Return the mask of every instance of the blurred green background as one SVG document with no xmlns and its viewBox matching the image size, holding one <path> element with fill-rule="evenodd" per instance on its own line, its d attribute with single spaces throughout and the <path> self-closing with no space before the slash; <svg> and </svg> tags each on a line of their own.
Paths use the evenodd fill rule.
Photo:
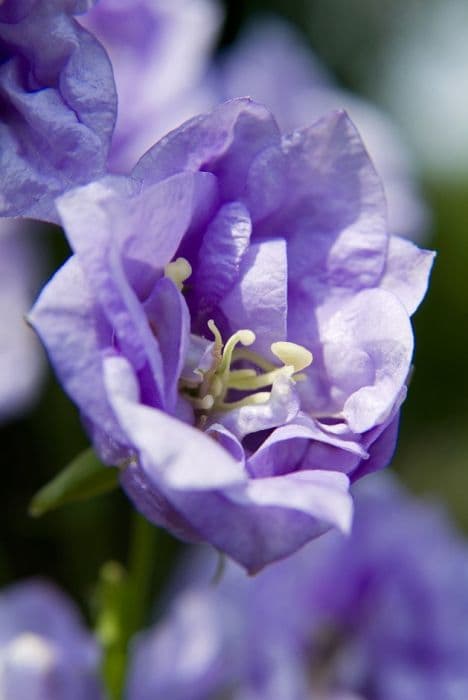
<svg viewBox="0 0 468 700">
<path fill-rule="evenodd" d="M 226 2 L 226 20 L 220 46 L 232 43 L 252 14 L 265 11 L 274 12 L 294 23 L 313 50 L 335 74 L 341 84 L 387 108 L 401 126 L 408 143 L 413 150 L 424 194 L 432 215 L 432 225 L 424 244 L 439 251 L 429 293 L 415 320 L 416 344 L 415 369 L 408 398 L 403 409 L 400 439 L 393 467 L 412 491 L 443 500 L 459 524 L 468 533 L 468 375 L 467 368 L 468 326 L 468 104 L 468 49 L 463 55 L 463 44 L 468 44 L 468 14 L 460 7 L 462 21 L 456 21 L 459 3 L 424 0 L 260 0 Z M 92 591 L 100 565 L 109 557 L 125 561 L 132 509 L 121 492 L 72 505 L 35 521 L 26 514 L 31 495 L 87 445 L 76 410 L 49 373 L 40 402 L 29 415 L 1 428 L 1 455 L 4 497 L 1 512 L 0 583 L 31 575 L 47 575 L 83 602 Z M 157 583 L 162 584 L 179 545 L 162 532 L 158 540 Z M 434 82 L 419 67 L 428 68 L 426 59 L 417 55 L 418 37 L 432 36 L 430 47 L 443 68 L 444 84 L 437 86 L 438 66 L 433 67 Z M 69 253 L 59 230 L 50 230 L 45 237 L 51 251 L 50 274 Z M 454 15 L 452 26 L 440 11 Z M 437 31 L 445 32 L 439 42 Z"/>
</svg>

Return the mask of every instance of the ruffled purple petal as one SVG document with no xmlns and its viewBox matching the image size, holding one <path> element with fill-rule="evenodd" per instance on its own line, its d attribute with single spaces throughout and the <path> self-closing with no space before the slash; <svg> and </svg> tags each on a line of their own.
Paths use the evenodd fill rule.
<svg viewBox="0 0 468 700">
<path fill-rule="evenodd" d="M 109 357 L 104 362 L 104 373 L 106 386 L 111 404 L 125 433 L 135 450 L 142 467 L 147 477 L 157 489 L 159 482 L 169 488 L 182 491 L 192 489 L 200 490 L 221 488 L 245 480 L 245 472 L 217 442 L 209 438 L 200 431 L 173 418 L 162 412 L 139 403 L 139 392 L 135 376 L 128 362 L 123 357 Z"/>
<path fill-rule="evenodd" d="M 281 238 L 252 244 L 242 259 L 238 280 L 220 304 L 232 330 L 245 329 L 254 329 L 257 339 L 251 348 L 265 356 L 274 359 L 270 352 L 271 343 L 286 339 L 287 300 L 286 296 L 288 275 L 286 243 Z"/>
<path fill-rule="evenodd" d="M 413 314 L 418 307 L 426 293 L 431 269 L 435 256 L 434 252 L 419 248 L 409 241 L 392 235 L 389 242 L 389 249 L 384 273 L 379 286 L 395 294 L 404 305 L 409 315 Z"/>
<path fill-rule="evenodd" d="M 96 305 L 78 260 L 74 256 L 57 272 L 42 292 L 29 315 L 29 320 L 42 339 L 46 339 L 46 347 L 51 360 L 65 389 L 86 416 L 117 443 L 125 444 L 126 439 L 115 418 L 106 396 L 102 372 L 102 363 L 103 355 L 111 343 L 112 329 Z"/>
<path fill-rule="evenodd" d="M 190 320 L 189 313 L 184 299 L 171 280 L 162 277 L 156 284 L 150 296 L 144 303 L 144 308 L 149 325 L 158 341 L 164 372 L 164 408 L 170 412 L 174 411 L 177 403 L 178 395 L 178 381 L 184 366 L 189 342 Z"/>
<path fill-rule="evenodd" d="M 269 563 L 289 555 L 308 541 L 334 526 L 344 531 L 349 531 L 352 511 L 352 500 L 348 492 L 349 481 L 345 475 L 332 472 L 308 471 L 261 479 L 251 479 L 242 484 L 211 492 L 185 492 L 173 490 L 165 492 L 168 497 L 196 527 L 202 537 L 243 565 L 250 573 L 254 573 Z M 224 527 L 219 527 L 221 521 Z"/>
<path fill-rule="evenodd" d="M 78 8 L 75 3 L 66 2 L 22 4 L 21 12 L 9 12 L 12 1 L 8 0 L 0 18 L 0 47 L 4 56 L 0 70 L 0 94 L 3 105 L 0 132 L 2 143 L 0 178 L 2 197 L 0 212 L 3 216 L 28 216 L 56 220 L 53 198 L 74 186 L 85 183 L 104 174 L 116 111 L 116 96 L 111 67 L 105 52 L 98 42 L 70 16 Z"/>
<path fill-rule="evenodd" d="M 146 186 L 182 171 L 193 171 L 200 170 L 212 172 L 218 178 L 222 200 L 227 201 L 241 198 L 244 192 L 246 175 L 254 158 L 262 151 L 280 141 L 280 134 L 276 123 L 271 114 L 262 106 L 246 98 L 241 98 L 224 103 L 210 113 L 193 118 L 166 136 L 143 156 L 132 173 L 135 178 L 144 182 Z"/>
<path fill-rule="evenodd" d="M 324 331 L 323 337 L 325 362 L 333 396 L 337 403 L 342 403 L 342 414 L 353 432 L 362 433 L 385 421 L 390 414 L 408 376 L 413 350 L 413 336 L 407 313 L 402 305 L 392 294 L 380 289 L 362 291 L 348 302 L 340 311 L 333 315 Z"/>
<path fill-rule="evenodd" d="M 202 243 L 198 255 L 198 259 L 193 281 L 196 291 L 199 313 L 208 312 L 219 303 L 233 285 L 238 275 L 242 259 L 248 249 L 252 227 L 248 210 L 239 202 L 229 202 L 221 207 L 204 234 Z"/>
</svg>

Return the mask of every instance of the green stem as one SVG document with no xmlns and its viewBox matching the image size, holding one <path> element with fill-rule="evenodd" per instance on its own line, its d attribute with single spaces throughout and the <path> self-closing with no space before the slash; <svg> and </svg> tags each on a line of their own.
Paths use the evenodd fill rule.
<svg viewBox="0 0 468 700">
<path fill-rule="evenodd" d="M 133 519 L 133 525 L 128 567 L 129 571 L 127 586 L 126 607 L 124 611 L 125 629 L 125 639 L 127 643 L 134 634 L 145 624 L 147 612 L 151 602 L 151 594 L 153 586 L 156 560 L 154 555 L 156 547 L 157 533 L 157 528 L 136 512 Z"/>
<path fill-rule="evenodd" d="M 115 562 L 109 562 L 103 566 L 101 573 L 100 590 L 100 612 L 97 624 L 97 634 L 103 649 L 102 671 L 105 684 L 111 700 L 123 700 L 128 662 L 128 649 L 130 640 L 144 625 L 150 602 L 155 564 L 154 550 L 156 545 L 157 529 L 142 517 L 135 512 L 130 541 L 128 572 Z"/>
</svg>

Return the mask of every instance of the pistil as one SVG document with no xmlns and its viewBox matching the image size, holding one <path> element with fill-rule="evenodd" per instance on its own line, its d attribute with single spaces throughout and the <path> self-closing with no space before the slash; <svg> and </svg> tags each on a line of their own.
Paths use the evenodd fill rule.
<svg viewBox="0 0 468 700">
<path fill-rule="evenodd" d="M 243 406 L 264 404 L 270 399 L 271 391 L 256 391 L 262 388 L 271 387 L 280 375 L 286 376 L 294 381 L 299 381 L 305 377 L 300 373 L 312 363 L 312 354 L 305 348 L 294 343 L 283 341 L 276 342 L 271 345 L 271 351 L 283 364 L 279 367 L 257 353 L 248 349 L 256 340 L 255 333 L 249 329 L 242 329 L 233 334 L 224 345 L 219 330 L 213 320 L 209 320 L 208 327 L 214 336 L 213 361 L 211 367 L 204 373 L 201 383 L 195 388 L 182 384 L 181 389 L 185 397 L 202 416 L 202 424 L 209 413 L 226 412 Z M 238 400 L 228 402 L 227 397 L 229 390 L 247 392 L 246 396 Z M 233 369 L 231 365 L 240 361 L 248 362 L 254 367 Z"/>
</svg>

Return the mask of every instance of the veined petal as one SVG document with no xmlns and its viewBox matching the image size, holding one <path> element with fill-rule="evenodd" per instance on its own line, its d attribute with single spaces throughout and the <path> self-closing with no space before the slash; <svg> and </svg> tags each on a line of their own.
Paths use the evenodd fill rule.
<svg viewBox="0 0 468 700">
<path fill-rule="evenodd" d="M 95 304 L 77 257 L 72 257 L 55 275 L 43 290 L 29 315 L 29 320 L 40 336 L 46 343 L 47 350 L 66 391 L 78 405 L 84 414 L 118 442 L 125 444 L 125 437 L 117 422 L 107 399 L 102 373 L 102 356 L 111 341 L 112 329 Z"/>
<path fill-rule="evenodd" d="M 242 259 L 238 279 L 230 291 L 222 301 L 220 306 L 230 325 L 231 329 L 236 330 L 240 328 L 255 329 L 256 340 L 252 348 L 264 356 L 273 358 L 270 349 L 272 343 L 286 339 L 287 293 L 287 282 L 288 278 L 287 265 L 286 244 L 283 239 L 275 239 L 252 244 Z"/>
<path fill-rule="evenodd" d="M 434 252 L 419 248 L 411 242 L 393 235 L 389 242 L 389 249 L 384 273 L 379 286 L 395 294 L 406 308 L 409 316 L 415 312 L 426 293 L 431 269 L 435 256 Z"/>
<path fill-rule="evenodd" d="M 334 526 L 345 532 L 349 531 L 352 513 L 352 500 L 348 492 L 349 481 L 345 475 L 334 472 L 305 471 L 270 478 L 252 479 L 242 484 L 211 492 L 196 492 L 166 491 L 167 497 L 177 508 L 181 509 L 202 537 L 243 565 L 251 573 L 255 573 L 267 564 L 287 556 L 298 549 L 309 540 Z M 221 521 L 224 527 L 218 527 Z"/>
<path fill-rule="evenodd" d="M 324 332 L 325 365 L 336 397 L 343 391 L 343 406 L 342 413 L 352 431 L 361 433 L 384 421 L 389 415 L 408 375 L 413 351 L 413 335 L 406 310 L 393 294 L 379 289 L 365 290 L 357 295 L 332 317 Z M 365 368 L 362 373 L 362 385 L 353 387 L 350 393 L 349 372 L 355 372 L 356 351 L 362 354 L 362 361 Z M 339 349 L 339 355 L 333 351 Z M 348 347 L 351 352 L 347 354 Z"/>
</svg>

